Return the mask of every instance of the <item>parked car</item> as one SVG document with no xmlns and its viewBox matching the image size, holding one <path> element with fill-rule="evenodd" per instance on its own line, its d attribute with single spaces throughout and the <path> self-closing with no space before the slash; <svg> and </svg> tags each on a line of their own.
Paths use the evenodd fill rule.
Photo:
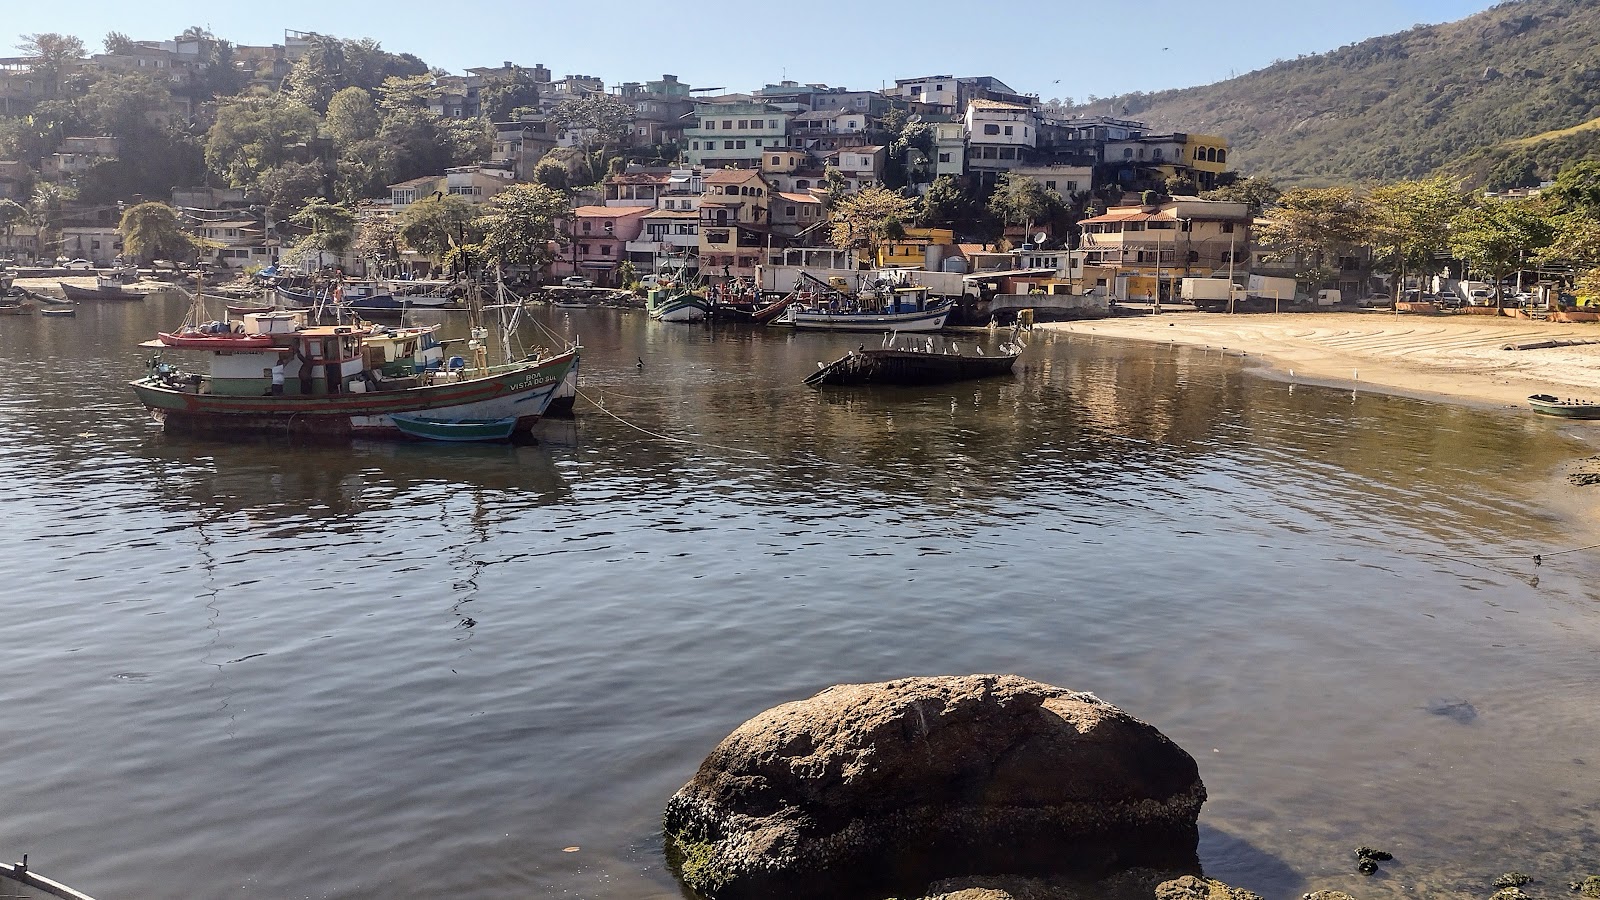
<svg viewBox="0 0 1600 900">
<path fill-rule="evenodd" d="M 88 260 L 80 258 L 76 258 L 68 261 L 57 263 L 63 268 L 73 270 L 90 270 L 94 268 L 94 264 Z"/>
<path fill-rule="evenodd" d="M 560 286 L 571 288 L 590 288 L 594 287 L 594 282 L 590 279 L 586 277 L 573 275 L 563 278 Z"/>
</svg>

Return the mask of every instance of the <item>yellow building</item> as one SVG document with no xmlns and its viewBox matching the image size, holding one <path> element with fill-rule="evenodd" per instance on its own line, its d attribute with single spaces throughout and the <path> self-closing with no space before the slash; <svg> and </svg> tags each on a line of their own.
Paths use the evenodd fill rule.
<svg viewBox="0 0 1600 900">
<path fill-rule="evenodd" d="M 1189 167 L 1200 173 L 1207 173 L 1213 177 L 1229 170 L 1228 160 L 1229 144 L 1225 137 L 1211 135 L 1186 134 L 1185 154 Z M 1207 180 L 1202 178 L 1196 182 Z"/>
<path fill-rule="evenodd" d="M 886 242 L 879 248 L 878 265 L 883 268 L 894 267 L 923 268 L 927 257 L 927 248 L 931 246 L 954 247 L 954 233 L 951 229 L 928 228 L 906 228 L 904 240 Z"/>
</svg>

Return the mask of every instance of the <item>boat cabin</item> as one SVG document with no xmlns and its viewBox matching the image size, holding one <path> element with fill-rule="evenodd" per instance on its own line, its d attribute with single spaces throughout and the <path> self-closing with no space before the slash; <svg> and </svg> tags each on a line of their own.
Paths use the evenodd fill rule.
<svg viewBox="0 0 1600 900">
<path fill-rule="evenodd" d="M 291 348 L 286 364 L 285 394 L 314 395 L 328 395 L 365 392 L 366 386 L 362 333 L 353 326 L 318 326 L 299 330 L 290 336 Z M 266 374 L 270 388 L 270 365 Z"/>
<path fill-rule="evenodd" d="M 365 362 L 368 369 L 389 378 L 405 377 L 440 368 L 444 361 L 444 350 L 434 328 L 391 329 L 362 335 L 366 357 Z"/>
</svg>

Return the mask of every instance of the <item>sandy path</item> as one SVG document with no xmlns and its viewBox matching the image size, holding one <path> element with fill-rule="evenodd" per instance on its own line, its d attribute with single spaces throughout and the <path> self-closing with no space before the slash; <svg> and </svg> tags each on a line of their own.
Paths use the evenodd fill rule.
<svg viewBox="0 0 1600 900">
<path fill-rule="evenodd" d="M 1059 333 L 1129 339 L 1207 348 L 1260 360 L 1278 377 L 1343 386 L 1356 383 L 1401 394 L 1497 405 L 1524 405 L 1528 394 L 1543 393 L 1600 400 L 1600 344 L 1520 351 L 1502 349 L 1508 344 L 1557 339 L 1600 340 L 1600 326 L 1589 324 L 1568 325 L 1486 317 L 1397 317 L 1390 313 L 1225 314 L 1180 312 L 1038 326 Z"/>
</svg>

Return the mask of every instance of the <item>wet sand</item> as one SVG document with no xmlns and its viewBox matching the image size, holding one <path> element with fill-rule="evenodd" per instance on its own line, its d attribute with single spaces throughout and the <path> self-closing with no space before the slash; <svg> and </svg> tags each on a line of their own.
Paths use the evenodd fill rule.
<svg viewBox="0 0 1600 900">
<path fill-rule="evenodd" d="M 1259 361 L 1275 377 L 1348 388 L 1355 383 L 1373 390 L 1428 399 L 1445 398 L 1478 405 L 1525 407 L 1530 394 L 1549 393 L 1564 397 L 1600 399 L 1600 344 L 1517 351 L 1503 349 L 1506 345 L 1554 339 L 1600 341 L 1600 325 L 1562 324 L 1482 316 L 1397 316 L 1387 310 L 1363 313 L 1225 314 L 1182 312 L 1089 321 L 1041 324 L 1039 328 L 1066 335 L 1089 335 L 1197 347 Z"/>
</svg>

